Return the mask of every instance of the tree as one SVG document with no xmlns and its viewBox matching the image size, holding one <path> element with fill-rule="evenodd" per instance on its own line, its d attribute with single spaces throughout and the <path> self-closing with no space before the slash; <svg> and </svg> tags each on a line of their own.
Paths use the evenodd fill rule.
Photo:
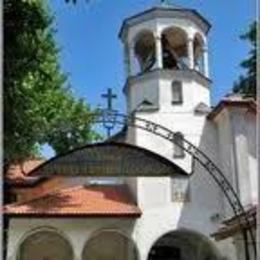
<svg viewBox="0 0 260 260">
<path fill-rule="evenodd" d="M 76 99 L 68 86 L 66 74 L 62 73 L 58 61 L 59 53 L 54 38 L 53 17 L 51 16 L 44 0 L 5 0 L 4 3 L 4 159 L 6 163 L 24 159 L 38 154 L 40 145 L 46 143 L 53 147 L 57 153 L 63 152 L 99 137 L 92 129 L 90 122 L 91 112 L 93 112 L 88 104 L 82 100 Z"/>
<path fill-rule="evenodd" d="M 240 36 L 241 39 L 249 41 L 251 45 L 251 49 L 247 58 L 241 62 L 240 66 L 244 69 L 245 69 L 245 75 L 241 75 L 238 80 L 234 83 L 233 90 L 236 93 L 240 93 L 243 95 L 252 97 L 256 98 L 256 66 L 256 53 L 257 55 L 256 48 L 257 41 L 256 34 L 257 26 L 259 26 L 260 25 L 256 22 L 255 22 L 250 25 L 248 32 Z"/>
</svg>

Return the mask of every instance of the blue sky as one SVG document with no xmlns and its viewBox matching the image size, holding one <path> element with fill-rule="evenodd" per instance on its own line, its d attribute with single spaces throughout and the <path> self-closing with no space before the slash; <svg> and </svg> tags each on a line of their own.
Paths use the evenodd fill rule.
<svg viewBox="0 0 260 260">
<path fill-rule="evenodd" d="M 55 26 L 57 30 L 56 37 L 58 45 L 61 49 L 60 60 L 63 70 L 69 74 L 69 80 L 76 95 L 85 98 L 93 107 L 103 102 L 100 96 L 108 87 L 112 87 L 119 97 L 115 104 L 119 109 L 123 109 L 125 104 L 122 89 L 125 80 L 124 77 L 122 53 L 122 46 L 118 37 L 118 33 L 123 19 L 127 17 L 154 5 L 160 1 L 156 0 L 90 0 L 90 4 L 86 4 L 85 0 L 78 0 L 78 5 L 66 4 L 64 0 L 49 0 L 51 11 L 55 14 L 56 18 Z M 219 99 L 219 98 L 229 91 L 233 82 L 237 77 L 241 71 L 239 67 L 239 63 L 247 54 L 249 46 L 246 42 L 240 40 L 239 35 L 247 30 L 248 24 L 254 19 L 255 13 L 254 1 L 242 0 L 173 0 L 172 2 L 185 7 L 197 9 L 202 15 L 210 21 L 212 28 L 209 34 L 209 59 L 211 79 L 213 80 L 212 89 L 212 101 L 214 105 Z"/>
<path fill-rule="evenodd" d="M 114 107 L 124 112 L 125 102 L 122 90 L 125 81 L 123 68 L 122 47 L 118 34 L 123 19 L 146 9 L 158 3 L 158 0 L 90 0 L 88 5 L 85 0 L 78 0 L 78 5 L 66 4 L 64 0 L 51 0 L 49 3 L 50 9 L 55 15 L 56 19 L 55 23 L 57 44 L 61 50 L 60 55 L 60 63 L 63 69 L 69 76 L 69 81 L 75 94 L 80 97 L 84 97 L 92 107 L 105 104 L 100 95 L 110 86 L 119 95 Z M 239 65 L 240 61 L 247 55 L 250 46 L 245 42 L 239 39 L 239 35 L 247 30 L 249 23 L 255 18 L 255 1 L 244 0 L 174 0 L 172 2 L 187 8 L 195 8 L 212 24 L 212 28 L 209 34 L 209 58 L 210 74 L 213 81 L 211 88 L 212 105 L 213 105 L 232 88 L 232 84 L 241 72 Z"/>
</svg>

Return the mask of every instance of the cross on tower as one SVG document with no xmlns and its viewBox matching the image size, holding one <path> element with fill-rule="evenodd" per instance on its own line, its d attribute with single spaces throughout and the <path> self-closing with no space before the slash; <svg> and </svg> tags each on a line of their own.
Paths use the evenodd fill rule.
<svg viewBox="0 0 260 260">
<path fill-rule="evenodd" d="M 171 1 L 169 0 L 160 0 L 161 4 L 166 4 L 166 5 L 170 4 Z"/>
<path fill-rule="evenodd" d="M 114 95 L 111 88 L 108 88 L 107 92 L 106 94 L 102 94 L 102 97 L 106 99 L 107 99 L 107 109 L 111 111 L 113 109 L 112 107 L 112 103 L 113 99 L 116 99 L 117 97 L 117 96 L 115 93 Z"/>
</svg>

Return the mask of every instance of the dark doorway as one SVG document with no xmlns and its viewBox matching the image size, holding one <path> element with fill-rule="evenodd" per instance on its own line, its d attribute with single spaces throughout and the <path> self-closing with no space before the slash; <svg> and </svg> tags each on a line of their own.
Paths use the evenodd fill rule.
<svg viewBox="0 0 260 260">
<path fill-rule="evenodd" d="M 163 246 L 154 246 L 151 250 L 148 257 L 148 260 L 181 260 L 181 252 L 180 248 L 175 247 Z"/>
</svg>

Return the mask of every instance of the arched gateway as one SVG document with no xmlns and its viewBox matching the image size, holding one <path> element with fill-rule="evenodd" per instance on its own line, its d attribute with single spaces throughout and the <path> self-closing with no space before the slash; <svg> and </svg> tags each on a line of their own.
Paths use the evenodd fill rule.
<svg viewBox="0 0 260 260">
<path fill-rule="evenodd" d="M 160 237 L 153 245 L 149 253 L 148 260 L 191 260 L 189 259 L 196 260 L 215 260 L 220 259 L 217 251 L 215 247 L 210 240 L 201 234 L 188 230 L 177 230 L 165 234 Z"/>
</svg>

